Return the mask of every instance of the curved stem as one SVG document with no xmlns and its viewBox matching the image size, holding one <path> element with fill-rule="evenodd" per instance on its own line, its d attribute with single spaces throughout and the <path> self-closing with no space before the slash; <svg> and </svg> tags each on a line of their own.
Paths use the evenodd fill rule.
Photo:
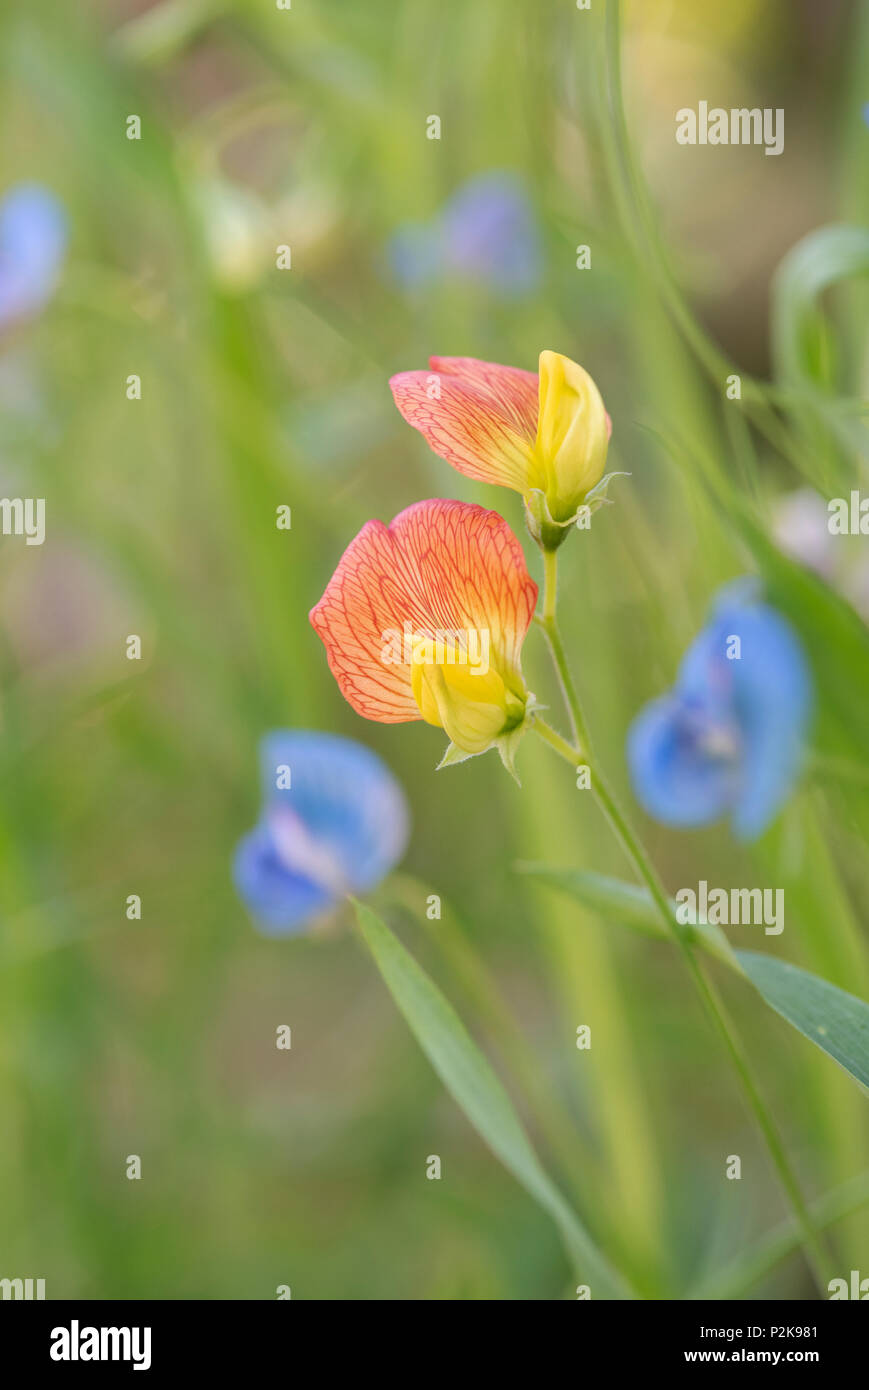
<svg viewBox="0 0 869 1390">
<path fill-rule="evenodd" d="M 761 1094 L 746 1054 L 718 993 L 701 968 L 670 903 L 657 874 L 621 811 L 606 782 L 597 769 L 592 774 L 592 784 L 599 803 L 614 829 L 628 857 L 648 887 L 679 948 L 701 1000 L 729 1055 L 747 1103 L 754 1116 L 782 1185 L 788 1197 L 804 1237 L 807 1255 L 820 1288 L 824 1292 L 831 1276 L 826 1254 L 814 1228 L 799 1184 L 774 1121 Z"/>
<path fill-rule="evenodd" d="M 831 1277 L 825 1252 L 812 1223 L 800 1186 L 774 1122 L 766 1106 L 742 1046 L 717 992 L 698 964 L 685 927 L 678 920 L 656 871 L 619 806 L 604 776 L 597 767 L 591 767 L 591 782 L 596 798 L 629 860 L 649 890 L 668 932 L 678 947 L 705 1009 L 729 1056 L 747 1104 L 754 1117 L 801 1231 L 809 1263 L 821 1291 L 825 1291 Z M 585 757 L 578 747 L 573 747 L 539 718 L 535 723 L 536 730 L 563 759 L 574 766 Z"/>
<path fill-rule="evenodd" d="M 588 730 L 577 691 L 567 661 L 556 615 L 557 593 L 557 551 L 543 549 L 544 577 L 543 615 L 538 621 L 546 636 L 571 724 L 571 731 L 575 742 L 583 749 L 588 749 L 590 743 Z"/>
<path fill-rule="evenodd" d="M 707 335 L 685 300 L 664 248 L 647 188 L 633 156 L 622 94 L 620 16 L 619 0 L 608 0 L 605 13 L 605 46 L 608 107 L 601 131 L 625 231 L 632 240 L 637 258 L 650 261 L 656 273 L 656 283 L 661 300 L 712 382 L 719 386 L 737 368 Z M 773 447 L 800 467 L 798 443 L 775 411 L 769 399 L 776 391 L 756 379 L 741 373 L 746 404 L 758 429 Z"/>
<path fill-rule="evenodd" d="M 560 735 L 539 717 L 535 717 L 534 730 L 566 761 L 572 764 L 576 764 L 580 761 L 581 755 L 580 750 L 574 746 Z"/>
<path fill-rule="evenodd" d="M 823 1293 L 827 1282 L 826 1254 L 818 1237 L 797 1180 L 773 1120 L 768 1111 L 741 1044 L 722 1003 L 697 961 L 686 928 L 679 923 L 659 877 L 600 770 L 590 767 L 595 796 L 631 864 L 650 892 L 667 933 L 678 947 L 706 1011 L 721 1038 L 795 1216 L 809 1263 Z M 609 0 L 605 12 L 605 34 L 608 110 L 602 123 L 602 135 L 608 155 L 613 186 L 629 238 L 639 254 L 650 255 L 656 268 L 660 295 L 708 373 L 718 379 L 726 359 L 704 336 L 684 302 L 663 251 L 646 191 L 632 158 L 621 95 L 619 0 Z M 566 659 L 556 616 L 556 555 L 544 551 L 544 594 L 542 618 L 537 619 L 546 634 L 570 718 L 574 744 L 570 744 L 538 717 L 535 721 L 536 732 L 571 766 L 588 762 L 589 735 Z M 765 391 L 752 382 L 746 394 L 753 408 L 756 425 L 786 454 L 793 450 L 792 440 L 766 399 Z M 640 231 L 633 235 L 635 221 Z"/>
</svg>

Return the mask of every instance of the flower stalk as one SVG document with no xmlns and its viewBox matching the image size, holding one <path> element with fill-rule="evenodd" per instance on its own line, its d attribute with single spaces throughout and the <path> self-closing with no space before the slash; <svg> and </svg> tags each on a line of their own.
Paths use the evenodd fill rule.
<svg viewBox="0 0 869 1390">
<path fill-rule="evenodd" d="M 542 624 L 548 640 L 553 660 L 575 735 L 575 744 L 571 744 L 537 716 L 534 725 L 536 732 L 560 757 L 574 768 L 580 763 L 589 766 L 593 793 L 625 854 L 650 893 L 667 930 L 679 950 L 705 1010 L 730 1059 L 746 1103 L 755 1120 L 801 1233 L 806 1257 L 820 1292 L 825 1293 L 831 1276 L 827 1254 L 816 1231 L 796 1175 L 774 1121 L 763 1098 L 741 1042 L 717 992 L 699 965 L 685 928 L 680 924 L 658 875 L 599 767 L 590 765 L 586 725 L 563 648 L 556 616 L 556 556 L 554 552 L 545 557 L 545 585 Z"/>
<path fill-rule="evenodd" d="M 544 568 L 544 592 L 542 617 L 535 618 L 545 634 L 571 724 L 572 737 L 581 750 L 590 751 L 590 739 L 579 696 L 568 664 L 556 614 L 558 554 L 556 550 L 548 549 L 542 551 Z"/>
</svg>

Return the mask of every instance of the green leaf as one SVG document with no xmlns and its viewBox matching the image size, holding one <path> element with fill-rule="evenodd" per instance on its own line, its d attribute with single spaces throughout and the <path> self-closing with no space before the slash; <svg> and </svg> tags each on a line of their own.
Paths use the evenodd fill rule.
<svg viewBox="0 0 869 1390">
<path fill-rule="evenodd" d="M 592 1240 L 571 1207 L 543 1169 L 504 1088 L 485 1056 L 473 1041 L 451 1005 L 382 920 L 365 905 L 353 899 L 361 933 L 398 1008 L 441 1080 L 476 1130 L 503 1165 L 556 1222 L 576 1272 L 589 1284 L 593 1297 L 625 1300 L 634 1296 Z"/>
<path fill-rule="evenodd" d="M 763 953 L 732 949 L 720 928 L 702 923 L 690 929 L 695 943 L 713 952 L 717 958 L 746 976 L 767 1004 L 843 1067 L 863 1086 L 869 1088 L 869 1004 L 827 981 L 796 966 Z M 519 864 L 520 870 L 567 893 L 585 906 L 603 916 L 654 938 L 671 939 L 650 894 L 645 888 L 584 870 L 557 868 L 541 864 Z"/>
<path fill-rule="evenodd" d="M 591 910 L 652 938 L 672 941 L 672 937 L 661 918 L 661 914 L 648 891 L 644 887 L 581 869 L 555 867 L 540 863 L 519 862 L 515 868 L 569 895 Z M 727 938 L 717 926 L 701 923 L 686 927 L 689 942 L 703 946 L 733 968 L 736 963 Z M 673 903 L 674 913 L 677 905 Z"/>
<path fill-rule="evenodd" d="M 816 229 L 795 245 L 783 259 L 776 272 L 772 288 L 772 328 L 773 350 L 777 371 L 782 379 L 799 382 L 817 375 L 812 359 L 813 338 L 818 334 L 818 299 L 828 287 L 841 279 L 869 274 L 869 229 L 858 225 L 836 224 Z"/>
<path fill-rule="evenodd" d="M 761 953 L 738 950 L 737 956 L 750 980 L 771 1007 L 838 1063 L 865 1087 L 869 1087 L 869 1004 L 822 979 L 792 964 Z"/>
</svg>

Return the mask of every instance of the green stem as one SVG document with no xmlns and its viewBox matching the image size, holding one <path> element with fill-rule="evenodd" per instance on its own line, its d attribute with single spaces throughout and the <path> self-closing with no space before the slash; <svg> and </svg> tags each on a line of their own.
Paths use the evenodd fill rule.
<svg viewBox="0 0 869 1390">
<path fill-rule="evenodd" d="M 669 934 L 676 943 L 706 1011 L 727 1051 L 749 1108 L 754 1116 L 802 1233 L 808 1259 L 820 1290 L 824 1292 L 831 1276 L 826 1255 L 814 1228 L 796 1176 L 792 1168 L 774 1122 L 762 1097 L 745 1054 L 720 998 L 698 964 L 685 927 L 678 921 L 660 879 L 624 815 L 600 770 L 592 767 L 591 778 L 594 793 L 625 853 L 651 894 Z M 537 733 L 574 768 L 583 755 L 540 719 L 535 722 Z"/>
<path fill-rule="evenodd" d="M 756 426 L 772 446 L 801 467 L 799 445 L 768 401 L 776 393 L 763 383 L 746 375 L 709 339 L 685 300 L 664 248 L 647 187 L 633 157 L 622 95 L 620 19 L 619 0 L 607 0 L 605 15 L 605 47 L 608 101 L 601 124 L 601 133 L 624 230 L 638 260 L 652 265 L 660 299 L 712 382 L 720 389 L 724 380 L 736 371 L 742 380 L 744 400 Z"/>
<path fill-rule="evenodd" d="M 556 620 L 557 594 L 557 575 L 558 555 L 556 550 L 543 549 L 544 576 L 544 591 L 543 618 L 544 624 L 555 624 Z"/>
<path fill-rule="evenodd" d="M 535 719 L 534 730 L 566 761 L 575 765 L 581 761 L 581 755 L 578 749 L 560 735 L 539 717 Z"/>
<path fill-rule="evenodd" d="M 544 581 L 543 614 L 538 621 L 544 632 L 558 677 L 564 700 L 569 713 L 573 738 L 580 748 L 588 749 L 590 745 L 589 734 L 579 698 L 567 660 L 556 615 L 557 593 L 557 573 L 558 555 L 556 550 L 543 549 Z"/>
</svg>

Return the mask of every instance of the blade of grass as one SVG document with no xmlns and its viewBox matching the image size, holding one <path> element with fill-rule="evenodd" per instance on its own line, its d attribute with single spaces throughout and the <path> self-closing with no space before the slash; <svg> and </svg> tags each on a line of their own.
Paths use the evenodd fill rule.
<svg viewBox="0 0 869 1390">
<path fill-rule="evenodd" d="M 782 1223 L 749 1250 L 742 1252 L 715 1274 L 703 1280 L 690 1295 L 691 1301 L 742 1299 L 750 1289 L 764 1278 L 783 1260 L 798 1250 L 802 1237 L 797 1221 L 792 1217 Z M 864 1172 L 849 1182 L 828 1193 L 810 1205 L 810 1215 L 816 1230 L 825 1229 L 864 1208 L 869 1202 L 869 1172 Z"/>
<path fill-rule="evenodd" d="M 398 1008 L 438 1075 L 462 1111 L 501 1163 L 556 1222 L 577 1275 L 587 1281 L 594 1296 L 611 1299 L 627 1299 L 633 1296 L 625 1283 L 593 1241 L 572 1209 L 543 1169 L 518 1118 L 506 1090 L 446 999 L 381 919 L 367 906 L 353 899 L 359 929 Z"/>
</svg>

